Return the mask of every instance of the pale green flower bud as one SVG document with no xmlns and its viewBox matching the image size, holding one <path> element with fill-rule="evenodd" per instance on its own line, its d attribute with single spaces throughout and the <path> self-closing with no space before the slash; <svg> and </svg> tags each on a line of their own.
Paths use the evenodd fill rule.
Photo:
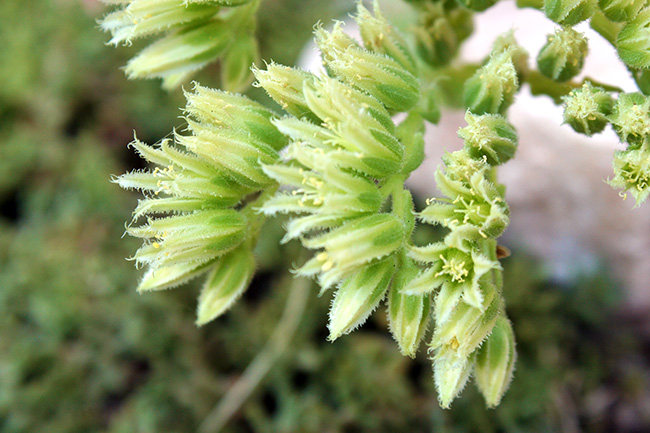
<svg viewBox="0 0 650 433">
<path fill-rule="evenodd" d="M 389 324 L 392 335 L 398 343 L 401 353 L 414 358 L 429 323 L 431 303 L 430 295 L 408 295 L 403 292 L 418 273 L 418 268 L 411 259 L 405 258 L 396 274 L 389 293 L 388 308 Z"/>
<path fill-rule="evenodd" d="M 499 315 L 490 335 L 477 352 L 475 359 L 474 376 L 478 386 L 486 401 L 488 407 L 496 407 L 509 386 L 512 378 L 516 357 L 514 334 L 509 320 L 503 315 Z"/>
<path fill-rule="evenodd" d="M 590 82 L 585 82 L 581 88 L 573 91 L 563 99 L 564 103 L 564 122 L 570 125 L 575 131 L 589 136 L 601 132 L 609 123 L 608 117 L 611 113 L 613 108 L 614 102 L 610 94 L 602 89 L 592 86 Z"/>
<path fill-rule="evenodd" d="M 215 131 L 224 130 L 246 132 L 249 139 L 255 143 L 265 144 L 278 151 L 286 146 L 287 139 L 272 123 L 275 114 L 262 105 L 244 96 L 212 89 L 195 84 L 193 92 L 185 92 L 185 96 L 188 102 L 184 112 L 200 123 L 199 129 L 208 128 Z"/>
<path fill-rule="evenodd" d="M 572 26 L 591 17 L 595 11 L 595 0 L 544 0 L 544 11 L 548 18 L 563 26 Z"/>
<path fill-rule="evenodd" d="M 401 111 L 407 111 L 417 103 L 419 98 L 419 82 L 414 75 L 391 58 L 385 55 L 371 52 L 351 44 L 343 48 L 339 42 L 345 34 L 338 24 L 331 33 L 321 29 L 316 30 L 316 42 L 321 50 L 323 59 L 330 74 L 363 91 L 375 98 L 390 110 Z"/>
<path fill-rule="evenodd" d="M 133 236 L 149 240 L 136 253 L 134 257 L 138 263 L 150 265 L 153 269 L 191 263 L 205 263 L 225 254 L 240 244 L 245 237 L 246 221 L 237 211 L 230 209 L 217 209 L 193 212 L 188 214 L 149 220 L 148 224 L 135 228 L 128 228 L 126 232 Z"/>
<path fill-rule="evenodd" d="M 614 107 L 614 111 L 610 117 L 613 126 L 621 141 L 628 143 L 631 147 L 636 148 L 640 147 L 643 143 L 648 141 L 648 137 L 650 137 L 650 98 L 638 92 L 636 93 L 621 93 Z"/>
<path fill-rule="evenodd" d="M 483 114 L 488 113 L 503 114 L 512 103 L 514 99 L 514 96 L 519 87 L 517 72 L 512 61 L 511 51 L 509 50 L 503 52 L 491 55 L 487 64 L 482 67 L 469 79 L 465 82 L 464 97 L 464 102 L 467 108 L 474 114 Z"/>
<path fill-rule="evenodd" d="M 514 128 L 503 116 L 496 114 L 475 115 L 470 112 L 466 112 L 465 119 L 468 126 L 459 130 L 458 135 L 464 140 L 466 150 L 468 155 L 474 158 L 479 159 L 485 158 L 486 162 L 491 165 L 499 165 L 505 163 L 513 157 L 518 145 L 518 139 L 517 134 Z"/>
<path fill-rule="evenodd" d="M 365 48 L 373 52 L 386 55 L 394 60 L 411 73 L 415 75 L 417 71 L 417 66 L 404 36 L 385 19 L 380 10 L 376 0 L 373 4 L 374 17 L 360 2 L 357 6 L 357 13 L 355 17 L 360 30 L 361 35 Z"/>
<path fill-rule="evenodd" d="M 252 34 L 235 39 L 224 56 L 221 61 L 221 81 L 223 89 L 233 92 L 239 92 L 244 90 L 250 85 L 253 80 L 253 76 L 251 72 L 251 66 L 259 60 L 259 51 L 256 38 Z"/>
<path fill-rule="evenodd" d="M 257 81 L 257 86 L 263 88 L 285 111 L 298 118 L 304 118 L 320 123 L 318 117 L 311 112 L 303 95 L 303 89 L 304 85 L 316 79 L 314 75 L 308 72 L 274 63 L 269 63 L 265 71 L 253 67 L 253 73 Z"/>
<path fill-rule="evenodd" d="M 434 379 L 440 405 L 443 409 L 448 409 L 453 400 L 458 396 L 465 386 L 469 378 L 473 368 L 473 361 L 467 357 L 461 356 L 449 345 L 438 350 L 433 360 Z"/>
<path fill-rule="evenodd" d="M 204 66 L 217 58 L 227 49 L 231 42 L 231 29 L 228 23 L 215 19 L 209 22 L 175 31 L 153 43 L 128 62 L 125 71 L 129 78 L 163 78 L 163 87 L 172 88 L 178 85 L 192 72 Z"/>
<path fill-rule="evenodd" d="M 618 33 L 616 44 L 617 50 L 619 55 L 625 64 L 633 68 L 650 68 L 650 6 L 643 10 Z"/>
<path fill-rule="evenodd" d="M 434 376 L 441 406 L 447 408 L 463 388 L 474 366 L 474 353 L 484 340 L 492 331 L 501 307 L 501 299 L 495 294 L 489 308 L 483 313 L 476 309 L 463 303 L 459 304 L 455 310 L 451 319 L 445 324 L 437 328 L 430 346 L 435 352 L 433 359 Z"/>
<path fill-rule="evenodd" d="M 517 72 L 518 79 L 521 83 L 529 70 L 528 63 L 529 53 L 520 45 L 519 45 L 514 36 L 514 31 L 511 30 L 499 36 L 498 36 L 493 45 L 492 52 L 496 53 L 508 51 L 510 52 L 513 64 Z"/>
<path fill-rule="evenodd" d="M 336 292 L 332 305 L 328 327 L 330 331 L 329 340 L 333 341 L 342 335 L 347 334 L 363 324 L 385 296 L 388 286 L 395 271 L 395 261 L 392 257 L 375 263 L 367 265 L 350 277 L 344 280 Z"/>
<path fill-rule="evenodd" d="M 587 40 L 584 35 L 568 27 L 566 28 L 558 29 L 555 34 L 547 36 L 547 43 L 540 51 L 537 57 L 537 64 L 540 72 L 549 78 L 561 82 L 569 80 L 578 74 L 582 69 L 588 51 Z"/>
<path fill-rule="evenodd" d="M 135 0 L 128 2 L 128 6 L 108 14 L 100 23 L 103 30 L 111 32 L 113 38 L 108 42 L 115 45 L 122 43 L 129 43 L 134 39 L 166 31 L 182 25 L 189 25 L 196 22 L 205 21 L 215 16 L 221 7 L 215 2 L 193 3 L 189 4 L 182 0 Z"/>
<path fill-rule="evenodd" d="M 458 3 L 464 7 L 477 12 L 480 12 L 485 10 L 497 3 L 498 0 L 457 0 Z"/>
<path fill-rule="evenodd" d="M 607 182 L 614 187 L 623 190 L 624 192 L 629 191 L 636 200 L 636 206 L 640 205 L 647 199 L 650 194 L 650 152 L 647 140 L 643 147 L 624 151 L 618 151 L 614 153 L 613 165 L 615 177 Z"/>
<path fill-rule="evenodd" d="M 422 13 L 421 23 L 413 29 L 416 38 L 418 54 L 422 60 L 435 67 L 439 67 L 447 65 L 457 54 L 460 42 L 448 13 L 441 4 L 429 5 Z M 469 12 L 465 10 L 466 14 L 465 18 L 469 18 Z M 471 18 L 467 21 L 471 23 Z"/>
<path fill-rule="evenodd" d="M 137 288 L 138 292 L 169 289 L 181 285 L 202 274 L 209 270 L 214 262 L 201 263 L 189 262 L 158 268 L 150 267 L 144 275 Z"/>
<path fill-rule="evenodd" d="M 253 254 L 248 245 L 242 245 L 220 258 L 208 276 L 204 284 L 199 297 L 197 312 L 197 325 L 201 326 L 213 320 L 229 309 L 248 287 L 255 271 L 255 262 Z"/>
<path fill-rule="evenodd" d="M 647 2 L 647 0 L 598 0 L 598 6 L 605 16 L 610 20 L 616 22 L 625 22 L 630 21 L 636 17 L 638 13 Z"/>
<path fill-rule="evenodd" d="M 638 87 L 641 92 L 647 96 L 650 95 L 650 69 L 637 69 L 631 71 Z"/>
<path fill-rule="evenodd" d="M 251 188 L 261 188 L 271 185 L 272 181 L 263 173 L 260 164 L 269 164 L 277 161 L 278 155 L 273 148 L 262 143 L 254 143 L 249 140 L 246 133 L 242 131 L 237 132 L 226 130 L 216 131 L 206 128 L 201 128 L 196 124 L 192 124 L 193 134 L 184 136 L 176 135 L 177 142 L 209 162 L 223 174 L 230 177 L 236 182 Z"/>
<path fill-rule="evenodd" d="M 312 249 L 325 249 L 314 258 L 321 263 L 321 272 L 333 270 L 335 274 L 344 276 L 359 267 L 364 266 L 373 260 L 382 258 L 392 253 L 401 246 L 404 241 L 404 229 L 402 224 L 393 214 L 377 214 L 361 217 L 348 221 L 341 226 L 326 233 L 303 241 L 303 246 Z"/>
</svg>

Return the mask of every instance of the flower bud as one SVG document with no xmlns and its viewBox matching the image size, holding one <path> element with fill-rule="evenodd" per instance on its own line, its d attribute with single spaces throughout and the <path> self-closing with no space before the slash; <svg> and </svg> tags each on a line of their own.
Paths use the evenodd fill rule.
<svg viewBox="0 0 650 433">
<path fill-rule="evenodd" d="M 359 27 L 362 40 L 366 49 L 373 52 L 386 55 L 394 60 L 412 74 L 416 74 L 417 67 L 413 56 L 403 35 L 386 20 L 379 9 L 378 2 L 373 3 L 374 16 L 359 2 L 357 6 L 357 12 L 355 19 Z"/>
<path fill-rule="evenodd" d="M 650 136 L 650 98 L 638 92 L 636 93 L 621 93 L 618 98 L 614 107 L 613 113 L 610 117 L 612 124 L 621 141 L 627 143 L 633 148 L 637 148 L 647 141 Z"/>
<path fill-rule="evenodd" d="M 367 265 L 350 277 L 344 280 L 340 287 L 336 292 L 330 312 L 330 318 L 328 326 L 330 331 L 329 340 L 334 341 L 339 337 L 352 331 L 365 322 L 384 297 L 395 270 L 395 262 L 393 258 L 389 258 L 376 263 Z"/>
<path fill-rule="evenodd" d="M 544 11 L 548 18 L 563 26 L 572 26 L 591 17 L 595 11 L 595 0 L 544 0 Z"/>
<path fill-rule="evenodd" d="M 205 263 L 225 254 L 240 244 L 244 239 L 246 227 L 246 221 L 237 211 L 230 209 L 214 209 L 163 218 L 152 219 L 146 224 L 140 227 L 126 229 L 130 235 L 149 240 L 136 253 L 134 257 L 137 262 L 150 265 L 152 269 L 167 267 L 172 267 L 180 264 Z"/>
<path fill-rule="evenodd" d="M 516 69 L 519 82 L 522 82 L 529 70 L 528 63 L 529 53 L 515 40 L 513 29 L 507 32 L 498 36 L 493 45 L 492 52 L 497 53 L 508 51 L 510 52 L 512 61 L 515 68 Z"/>
<path fill-rule="evenodd" d="M 633 68 L 650 68 L 650 6 L 640 12 L 635 18 L 624 26 L 618 34 L 616 44 L 618 54 L 626 65 Z"/>
<path fill-rule="evenodd" d="M 439 9 L 429 8 L 426 12 L 423 22 L 413 29 L 416 38 L 418 54 L 422 60 L 435 67 L 439 67 L 447 65 L 457 53 L 460 43 L 451 23 L 444 13 L 441 5 Z"/>
<path fill-rule="evenodd" d="M 241 36 L 235 39 L 221 61 L 221 78 L 222 86 L 225 90 L 233 92 L 239 92 L 244 90 L 249 86 L 253 79 L 251 71 L 251 67 L 259 58 L 259 50 L 257 45 L 257 41 L 254 35 Z"/>
<path fill-rule="evenodd" d="M 607 182 L 614 187 L 626 191 L 630 191 L 636 201 L 636 206 L 640 205 L 647 199 L 650 194 L 650 152 L 647 141 L 643 147 L 624 151 L 618 151 L 614 153 L 613 166 L 615 177 Z"/>
<path fill-rule="evenodd" d="M 647 0 L 598 0 L 598 5 L 600 9 L 609 20 L 616 22 L 624 22 L 631 21 L 645 4 Z"/>
<path fill-rule="evenodd" d="M 495 54 L 491 56 L 487 64 L 482 67 L 470 78 L 465 82 L 464 97 L 465 106 L 474 114 L 483 114 L 488 113 L 503 114 L 512 103 L 516 92 L 519 86 L 516 70 L 512 61 L 511 50 Z"/>
<path fill-rule="evenodd" d="M 573 91 L 564 98 L 564 122 L 570 125 L 575 131 L 590 136 L 600 132 L 610 123 L 607 117 L 611 114 L 614 102 L 610 94 L 600 88 L 593 87 L 590 82 L 585 82 L 581 88 Z"/>
<path fill-rule="evenodd" d="M 570 28 L 564 28 L 556 31 L 555 35 L 549 35 L 546 43 L 537 56 L 537 64 L 540 72 L 549 78 L 559 82 L 567 81 L 579 73 L 582 69 L 588 49 L 587 44 L 587 39 L 581 34 Z"/>
<path fill-rule="evenodd" d="M 312 113 L 308 107 L 303 94 L 303 88 L 306 83 L 313 81 L 316 77 L 312 74 L 308 72 L 274 63 L 269 63 L 265 71 L 253 67 L 253 73 L 258 82 L 257 86 L 262 87 L 285 111 L 298 118 L 306 118 L 320 124 L 318 117 Z"/>
<path fill-rule="evenodd" d="M 286 146 L 287 139 L 274 125 L 271 121 L 275 115 L 272 111 L 260 104 L 244 96 L 212 89 L 196 84 L 192 92 L 185 92 L 185 96 L 188 102 L 184 112 L 200 123 L 200 129 L 207 128 L 217 131 L 222 130 L 246 132 L 249 138 L 253 142 L 267 145 L 278 151 Z"/>
<path fill-rule="evenodd" d="M 316 41 L 321 51 L 323 60 L 330 74 L 363 91 L 374 97 L 390 110 L 401 111 L 406 111 L 415 105 L 419 98 L 419 82 L 414 75 L 390 57 L 365 50 L 352 43 L 339 43 L 343 39 L 348 38 L 338 24 L 331 33 L 319 28 L 316 32 Z"/>
<path fill-rule="evenodd" d="M 182 0 L 133 0 L 125 7 L 110 13 L 100 21 L 101 28 L 112 33 L 112 39 L 108 42 L 112 44 L 129 43 L 134 39 L 165 31 L 183 25 L 189 25 L 212 18 L 219 10 L 219 5 L 214 2 L 193 3 L 189 4 Z"/>
<path fill-rule="evenodd" d="M 509 124 L 503 116 L 496 114 L 475 115 L 470 112 L 466 112 L 465 119 L 468 126 L 459 130 L 458 135 L 465 141 L 465 148 L 469 156 L 473 158 L 480 159 L 484 158 L 488 164 L 493 166 L 503 164 L 512 158 L 517 148 L 518 142 L 517 134 L 513 126 Z"/>
<path fill-rule="evenodd" d="M 449 408 L 452 401 L 458 396 L 465 386 L 473 369 L 473 361 L 467 357 L 461 356 L 453 349 L 453 343 L 438 350 L 433 360 L 434 379 L 439 400 L 440 406 L 445 409 Z"/>
<path fill-rule="evenodd" d="M 458 3 L 464 7 L 469 9 L 473 11 L 480 12 L 485 10 L 497 3 L 498 0 L 457 0 Z"/>
<path fill-rule="evenodd" d="M 339 227 L 319 236 L 304 240 L 303 246 L 313 249 L 324 248 L 324 252 L 318 255 L 318 260 L 322 262 L 322 271 L 325 272 L 330 269 L 336 269 L 336 272 L 342 275 L 360 266 L 365 265 L 373 260 L 387 256 L 401 246 L 404 240 L 404 229 L 400 221 L 393 214 L 375 214 L 351 220 Z"/>
<path fill-rule="evenodd" d="M 213 320 L 229 309 L 248 287 L 255 271 L 255 262 L 253 254 L 248 245 L 242 245 L 219 259 L 206 280 L 200 293 L 197 311 L 197 325 L 201 326 Z"/>
<path fill-rule="evenodd" d="M 478 386 L 486 401 L 488 408 L 497 406 L 508 387 L 511 381 L 516 359 L 515 343 L 514 334 L 510 323 L 504 315 L 499 315 L 490 335 L 477 352 L 475 359 L 474 376 Z"/>
<path fill-rule="evenodd" d="M 632 71 L 633 77 L 640 91 L 646 96 L 650 95 L 650 69 L 637 69 Z"/>
<path fill-rule="evenodd" d="M 230 26 L 222 20 L 215 19 L 206 23 L 178 30 L 151 44 L 128 62 L 125 71 L 129 78 L 163 78 L 163 87 L 172 88 L 178 85 L 193 71 L 200 68 L 219 57 L 228 47 L 231 42 L 230 34 L 231 30 Z"/>
</svg>

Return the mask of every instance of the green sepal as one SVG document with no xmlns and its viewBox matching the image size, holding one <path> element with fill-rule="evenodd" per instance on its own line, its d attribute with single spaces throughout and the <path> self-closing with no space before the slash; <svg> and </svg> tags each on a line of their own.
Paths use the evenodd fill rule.
<svg viewBox="0 0 650 433">
<path fill-rule="evenodd" d="M 239 92 L 243 91 L 250 85 L 253 80 L 253 76 L 251 72 L 251 68 L 259 59 L 259 50 L 257 41 L 254 35 L 243 35 L 235 39 L 221 60 L 221 84 L 224 89 L 231 92 Z"/>
<path fill-rule="evenodd" d="M 614 104 L 613 99 L 609 93 L 600 88 L 592 86 L 590 82 L 585 82 L 581 88 L 573 91 L 563 99 L 564 103 L 564 122 L 570 125 L 575 131 L 589 136 L 601 132 L 609 123 L 608 117 L 612 112 Z"/>
<path fill-rule="evenodd" d="M 507 390 L 512 379 L 516 357 L 514 332 L 508 319 L 502 313 L 497 319 L 491 334 L 479 349 L 475 357 L 474 376 L 479 389 L 486 401 L 487 407 L 496 407 Z"/>
<path fill-rule="evenodd" d="M 514 100 L 514 96 L 519 87 L 517 72 L 512 61 L 510 49 L 492 55 L 486 65 L 477 70 L 475 74 L 466 81 L 464 87 L 464 103 L 467 109 L 475 114 L 483 114 L 487 113 L 500 114 L 504 114 L 507 109 Z"/>
<path fill-rule="evenodd" d="M 200 275 L 208 271 L 214 262 L 209 262 L 203 263 L 189 262 L 158 268 L 149 268 L 141 280 L 137 288 L 138 293 L 139 292 L 170 289 L 183 284 Z"/>
<path fill-rule="evenodd" d="M 255 271 L 255 262 L 253 254 L 248 245 L 241 245 L 236 249 L 218 259 L 204 284 L 199 297 L 197 311 L 197 325 L 201 326 L 215 319 L 229 309 L 248 287 Z"/>
<path fill-rule="evenodd" d="M 390 331 L 397 342 L 403 355 L 414 357 L 429 324 L 431 299 L 429 295 L 408 295 L 403 292 L 409 285 L 412 280 L 420 270 L 410 258 L 404 258 L 399 269 L 395 275 L 394 280 L 389 293 L 388 312 Z"/>
<path fill-rule="evenodd" d="M 635 18 L 643 6 L 647 4 L 647 0 L 598 0 L 598 5 L 600 9 L 609 20 L 616 22 L 627 22 Z"/>
<path fill-rule="evenodd" d="M 328 326 L 330 333 L 328 339 L 332 342 L 339 337 L 352 331 L 365 322 L 384 297 L 395 270 L 395 261 L 392 257 L 366 266 L 352 276 L 344 280 L 336 292 L 330 312 L 330 318 Z"/>
</svg>

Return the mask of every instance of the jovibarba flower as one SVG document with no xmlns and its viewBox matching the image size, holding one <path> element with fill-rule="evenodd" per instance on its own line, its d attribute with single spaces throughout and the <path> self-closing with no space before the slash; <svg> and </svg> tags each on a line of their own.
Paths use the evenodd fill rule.
<svg viewBox="0 0 650 433">
<path fill-rule="evenodd" d="M 134 213 L 135 220 L 147 216 L 146 223 L 136 227 L 128 227 L 127 233 L 144 239 L 144 244 L 133 256 L 137 263 L 149 267 L 139 285 L 138 290 L 156 290 L 174 287 L 203 273 L 210 272 L 199 300 L 199 324 L 206 323 L 225 311 L 246 288 L 254 272 L 254 262 L 251 251 L 257 238 L 262 217 L 253 211 L 255 193 L 275 184 L 261 169 L 260 162 L 272 162 L 278 159 L 277 151 L 286 145 L 286 140 L 271 124 L 272 112 L 247 98 L 197 86 L 193 92 L 187 94 L 188 104 L 186 109 L 189 135 L 175 134 L 174 141 L 164 140 L 156 146 L 149 146 L 136 139 L 132 144 L 144 159 L 156 165 L 153 170 L 139 171 L 123 174 L 115 179 L 122 188 L 142 190 L 148 196 L 140 201 Z M 237 270 L 228 269 L 236 264 Z"/>
</svg>

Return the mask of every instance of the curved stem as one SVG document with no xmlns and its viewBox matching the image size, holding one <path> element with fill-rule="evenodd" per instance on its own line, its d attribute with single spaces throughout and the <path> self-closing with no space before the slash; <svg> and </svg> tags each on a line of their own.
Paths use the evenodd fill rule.
<svg viewBox="0 0 650 433">
<path fill-rule="evenodd" d="M 294 334 L 303 315 L 309 294 L 310 281 L 304 278 L 294 278 L 291 284 L 286 305 L 282 316 L 272 335 L 263 349 L 256 357 L 237 381 L 228 391 L 204 420 L 198 429 L 198 433 L 216 433 L 220 431 L 240 408 L 263 379 L 274 364 L 286 350 Z"/>
</svg>

